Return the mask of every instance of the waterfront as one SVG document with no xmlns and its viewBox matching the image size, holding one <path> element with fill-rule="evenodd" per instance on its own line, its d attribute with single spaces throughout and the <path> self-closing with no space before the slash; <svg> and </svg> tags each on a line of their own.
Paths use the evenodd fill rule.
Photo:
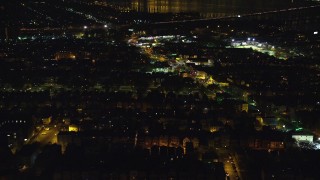
<svg viewBox="0 0 320 180">
<path fill-rule="evenodd" d="M 115 1 L 113 0 L 108 2 L 122 6 L 126 6 L 135 11 L 141 12 L 156 13 L 168 13 L 191 12 L 199 12 L 202 17 L 221 17 L 231 15 L 250 13 L 268 11 L 298 6 L 300 3 L 290 0 L 277 1 L 273 0 L 269 1 L 239 0 L 228 0 L 224 1 L 218 0 L 202 0 L 198 1 L 192 0 L 155 0 L 129 0 Z"/>
</svg>

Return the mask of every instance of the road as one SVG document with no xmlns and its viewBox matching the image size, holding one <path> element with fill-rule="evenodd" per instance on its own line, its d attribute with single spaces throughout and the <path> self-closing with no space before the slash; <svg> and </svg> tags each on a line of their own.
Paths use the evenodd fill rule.
<svg viewBox="0 0 320 180">
<path fill-rule="evenodd" d="M 53 126 L 48 129 L 44 128 L 41 129 L 40 132 L 36 134 L 32 137 L 30 139 L 27 143 L 27 144 L 31 144 L 37 142 L 41 144 L 42 145 L 50 144 L 54 144 L 57 143 L 57 134 L 59 133 L 59 129 L 56 125 L 56 127 Z"/>
<path fill-rule="evenodd" d="M 227 173 L 227 178 L 231 180 L 243 179 L 241 173 L 241 169 L 240 171 L 239 165 L 236 158 L 234 157 L 232 152 L 227 147 L 225 148 L 216 148 L 216 152 L 219 158 L 219 161 L 223 163 L 224 165 L 225 172 Z"/>
</svg>

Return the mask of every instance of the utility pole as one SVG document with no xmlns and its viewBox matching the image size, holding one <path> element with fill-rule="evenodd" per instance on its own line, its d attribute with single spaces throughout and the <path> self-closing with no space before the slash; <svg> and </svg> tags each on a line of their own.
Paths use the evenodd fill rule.
<svg viewBox="0 0 320 180">
<path fill-rule="evenodd" d="M 9 40 L 8 27 L 5 27 L 5 41 L 7 42 Z"/>
</svg>

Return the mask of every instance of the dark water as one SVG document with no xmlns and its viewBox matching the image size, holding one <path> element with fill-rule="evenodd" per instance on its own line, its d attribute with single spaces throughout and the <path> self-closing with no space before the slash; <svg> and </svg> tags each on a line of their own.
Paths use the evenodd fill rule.
<svg viewBox="0 0 320 180">
<path fill-rule="evenodd" d="M 256 12 L 268 11 L 278 9 L 282 9 L 296 6 L 301 5 L 301 0 L 298 4 L 297 0 L 108 0 L 121 5 L 129 7 L 133 10 L 141 12 L 158 13 L 166 13 L 170 12 L 174 13 L 183 12 L 196 12 L 200 13 L 204 16 L 211 17 L 223 16 L 249 13 Z"/>
</svg>

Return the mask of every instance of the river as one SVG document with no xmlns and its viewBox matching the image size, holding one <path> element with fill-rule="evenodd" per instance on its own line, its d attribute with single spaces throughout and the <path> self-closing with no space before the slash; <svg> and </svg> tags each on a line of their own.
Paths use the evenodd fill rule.
<svg viewBox="0 0 320 180">
<path fill-rule="evenodd" d="M 131 9 L 139 12 L 160 13 L 168 13 L 191 12 L 195 12 L 199 13 L 204 17 L 221 17 L 231 15 L 244 14 L 256 12 L 260 12 L 286 8 L 300 6 L 305 6 L 307 3 L 302 0 L 296 1 L 298 0 L 110 0 L 106 2 L 114 3 L 118 5 L 129 7 Z"/>
</svg>

